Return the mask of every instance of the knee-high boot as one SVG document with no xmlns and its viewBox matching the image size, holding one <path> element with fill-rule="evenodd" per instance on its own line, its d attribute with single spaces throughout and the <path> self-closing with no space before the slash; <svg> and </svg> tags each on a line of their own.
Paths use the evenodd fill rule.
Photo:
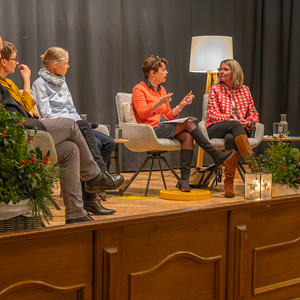
<svg viewBox="0 0 300 300">
<path fill-rule="evenodd" d="M 224 175 L 225 173 L 224 185 L 225 197 L 230 198 L 231 198 L 235 197 L 234 186 L 233 187 L 235 172 L 237 167 L 239 155 L 239 151 L 235 151 L 234 155 L 229 159 L 225 161 L 225 166 Z M 224 150 L 227 151 L 228 153 L 228 150 Z"/>
<path fill-rule="evenodd" d="M 209 142 L 198 128 L 196 128 L 191 132 L 190 133 L 195 140 L 197 144 L 211 156 L 215 164 L 215 165 L 219 166 L 221 165 L 234 154 L 234 150 L 229 151 L 231 152 L 223 152 L 218 150 L 212 146 L 210 142 Z"/>
<path fill-rule="evenodd" d="M 190 192 L 191 190 L 190 186 L 189 185 L 190 172 L 192 159 L 193 155 L 193 150 L 183 149 L 180 152 L 180 164 L 181 178 L 178 182 L 176 186 L 176 188 L 178 188 L 182 191 L 186 192 Z"/>
<path fill-rule="evenodd" d="M 250 145 L 247 137 L 245 133 L 234 138 L 234 140 L 239 152 L 242 156 L 245 160 L 246 161 L 246 159 L 244 158 L 244 154 L 251 154 L 253 153 L 252 149 Z M 251 170 L 251 166 L 250 164 L 246 162 L 247 163 Z"/>
</svg>

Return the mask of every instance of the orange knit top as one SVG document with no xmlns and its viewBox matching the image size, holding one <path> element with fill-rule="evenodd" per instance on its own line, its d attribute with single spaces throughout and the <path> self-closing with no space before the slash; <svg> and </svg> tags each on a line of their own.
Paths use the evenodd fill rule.
<svg viewBox="0 0 300 300">
<path fill-rule="evenodd" d="M 153 112 L 152 105 L 156 102 L 162 97 L 166 95 L 167 93 L 164 87 L 161 87 L 160 91 L 154 91 L 146 85 L 146 83 L 142 81 L 133 88 L 132 97 L 132 105 L 136 119 L 138 123 L 148 124 L 152 126 L 153 128 L 157 127 L 159 123 L 162 115 L 168 120 L 174 119 L 172 114 L 172 110 L 169 103 L 161 105 L 160 107 Z"/>
</svg>

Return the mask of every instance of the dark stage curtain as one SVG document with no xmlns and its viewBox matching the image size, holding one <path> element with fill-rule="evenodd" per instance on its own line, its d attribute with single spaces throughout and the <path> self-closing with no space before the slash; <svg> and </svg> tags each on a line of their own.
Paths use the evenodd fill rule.
<svg viewBox="0 0 300 300">
<path fill-rule="evenodd" d="M 36 79 L 40 64 L 40 57 L 50 45 L 64 47 L 70 54 L 70 68 L 67 75 L 67 81 L 79 113 L 87 113 L 89 120 L 111 125 L 112 129 L 117 122 L 117 118 L 114 98 L 117 92 L 130 92 L 135 84 L 142 80 L 141 64 L 150 53 L 167 58 L 169 62 L 168 69 L 169 73 L 165 88 L 175 94 L 171 106 L 176 106 L 191 89 L 196 96 L 193 105 L 184 109 L 181 116 L 193 115 L 200 120 L 202 113 L 202 97 L 205 88 L 206 74 L 189 73 L 189 61 L 191 37 L 197 35 L 227 35 L 233 37 L 234 49 L 234 58 L 240 62 L 245 74 L 245 82 L 251 89 L 255 103 L 260 115 L 260 121 L 265 124 L 265 134 L 272 134 L 272 123 L 280 120 L 280 113 L 287 113 L 291 135 L 300 135 L 300 129 L 298 125 L 300 83 L 300 50 L 300 0 L 152 0 L 148 1 L 128 0 L 0 0 L 0 33 L 3 39 L 13 42 L 18 49 L 21 63 L 27 64 L 32 69 L 32 81 Z M 124 170 L 135 170 L 138 163 L 130 164 L 141 156 L 124 149 Z M 21 87 L 22 82 L 18 70 L 11 78 Z M 173 165 L 178 167 L 178 154 L 170 157 Z"/>
</svg>

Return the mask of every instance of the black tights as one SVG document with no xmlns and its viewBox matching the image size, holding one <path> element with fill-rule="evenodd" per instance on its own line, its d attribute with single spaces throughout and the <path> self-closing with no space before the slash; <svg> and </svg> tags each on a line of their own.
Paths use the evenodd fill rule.
<svg viewBox="0 0 300 300">
<path fill-rule="evenodd" d="M 248 137 L 248 133 L 245 129 L 241 124 L 240 122 L 236 121 L 221 121 L 223 122 L 218 122 L 211 125 L 207 128 L 207 131 L 210 139 L 217 138 L 224 138 L 225 140 L 225 150 L 229 150 L 233 149 L 236 151 L 238 151 L 237 147 L 235 143 L 234 138 L 245 133 Z"/>
</svg>

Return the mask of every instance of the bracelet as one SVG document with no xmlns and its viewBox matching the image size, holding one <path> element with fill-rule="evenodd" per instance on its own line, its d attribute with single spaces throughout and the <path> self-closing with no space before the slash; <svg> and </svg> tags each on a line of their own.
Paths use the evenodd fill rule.
<svg viewBox="0 0 300 300">
<path fill-rule="evenodd" d="M 182 110 L 183 109 L 179 107 L 181 106 L 177 105 L 176 108 L 180 113 Z"/>
<path fill-rule="evenodd" d="M 181 110 L 186 106 L 184 105 L 183 105 L 180 101 L 179 106 L 181 109 Z"/>
</svg>

